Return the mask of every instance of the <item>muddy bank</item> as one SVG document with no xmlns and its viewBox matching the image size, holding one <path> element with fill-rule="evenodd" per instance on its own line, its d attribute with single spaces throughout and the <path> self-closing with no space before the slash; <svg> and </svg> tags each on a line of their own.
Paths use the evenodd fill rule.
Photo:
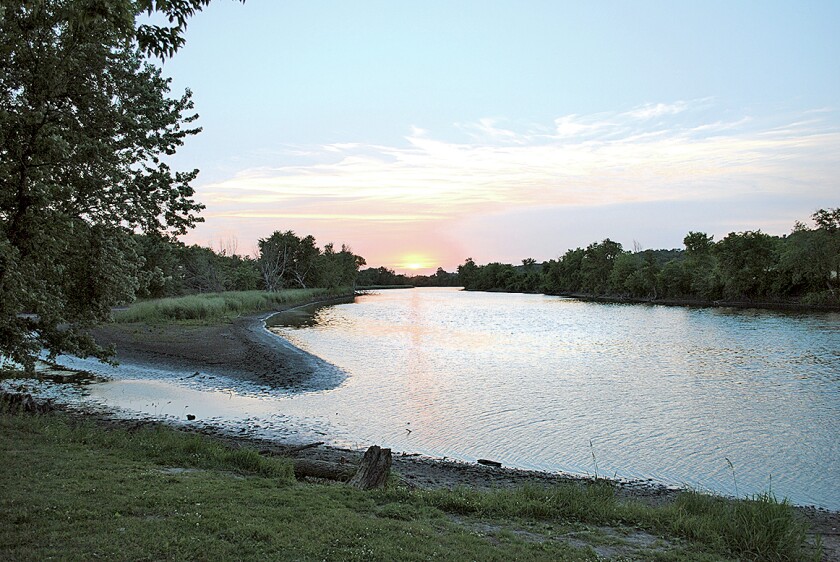
<svg viewBox="0 0 840 562">
<path fill-rule="evenodd" d="M 231 323 L 220 325 L 191 325 L 128 323 L 115 323 L 99 326 L 92 333 L 100 345 L 116 347 L 116 359 L 121 363 L 218 375 L 292 391 L 319 390 L 333 387 L 341 383 L 341 376 L 335 373 L 331 377 L 316 376 L 332 369 L 319 358 L 300 350 L 265 329 L 265 321 L 275 314 L 317 305 L 352 302 L 352 296 L 298 305 L 263 313 L 238 318 Z"/>
</svg>

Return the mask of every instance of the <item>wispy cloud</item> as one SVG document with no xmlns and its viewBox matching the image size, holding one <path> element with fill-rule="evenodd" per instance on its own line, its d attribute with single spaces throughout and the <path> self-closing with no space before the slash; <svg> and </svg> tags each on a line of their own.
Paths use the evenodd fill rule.
<svg viewBox="0 0 840 562">
<path fill-rule="evenodd" d="M 651 104 L 620 112 L 561 116 L 549 124 L 526 126 L 507 125 L 503 120 L 485 119 L 462 128 L 467 138 L 461 142 L 435 138 L 434 134 L 416 127 L 400 146 L 349 143 L 293 148 L 290 152 L 305 153 L 315 164 L 285 165 L 245 170 L 228 180 L 201 187 L 200 193 L 211 217 L 305 217 L 312 221 L 396 222 L 439 221 L 518 207 L 607 204 L 683 200 L 703 200 L 761 192 L 779 194 L 806 191 L 812 195 L 830 194 L 840 173 L 840 130 L 835 112 L 805 113 L 787 123 L 763 124 L 745 114 L 726 121 L 705 119 L 710 100 Z"/>
<path fill-rule="evenodd" d="M 635 119 L 647 120 L 664 116 L 675 115 L 683 112 L 689 109 L 689 103 L 682 101 L 668 104 L 665 103 L 647 104 L 624 113 L 625 116 Z"/>
</svg>

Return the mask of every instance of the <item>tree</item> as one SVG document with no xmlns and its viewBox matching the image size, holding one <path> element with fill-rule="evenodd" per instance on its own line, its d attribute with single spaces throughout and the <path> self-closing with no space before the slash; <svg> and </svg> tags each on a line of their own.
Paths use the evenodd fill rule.
<svg viewBox="0 0 840 562">
<path fill-rule="evenodd" d="M 315 269 L 317 258 L 321 253 L 315 243 L 315 239 L 311 234 L 301 239 L 300 239 L 294 251 L 292 266 L 289 271 L 291 277 L 294 283 L 299 285 L 302 289 L 316 282 L 316 274 Z"/>
<path fill-rule="evenodd" d="M 131 300 L 139 284 L 135 231 L 167 237 L 183 233 L 200 220 L 190 184 L 198 171 L 176 172 L 164 161 L 195 132 L 190 93 L 170 99 L 168 80 L 146 60 L 146 54 L 171 55 L 183 42 L 181 35 L 187 18 L 210 0 L 40 0 L 3 0 L 0 10 L 0 165 L 0 354 L 30 369 L 42 347 L 52 356 L 65 352 L 107 358 L 110 354 L 95 344 L 86 329 L 108 317 L 113 304 Z M 142 12 L 159 12 L 168 17 L 172 27 L 146 25 L 135 28 L 135 17 Z"/>
<path fill-rule="evenodd" d="M 288 270 L 292 269 L 295 252 L 301 240 L 290 230 L 285 232 L 275 231 L 269 238 L 258 240 L 259 254 L 258 262 L 266 290 L 274 292 L 282 289 L 285 285 Z"/>
<path fill-rule="evenodd" d="M 360 267 L 366 264 L 365 259 L 353 253 L 351 248 L 343 244 L 340 251 L 335 251 L 333 243 L 328 243 L 321 254 L 317 258 L 316 268 L 319 286 L 334 289 L 342 287 L 355 287 L 356 279 Z"/>
<path fill-rule="evenodd" d="M 819 230 L 823 230 L 831 234 L 835 234 L 840 232 L 840 208 L 828 209 L 830 210 L 820 209 L 818 210 L 811 216 Z"/>
<path fill-rule="evenodd" d="M 758 231 L 748 231 L 740 233 L 731 233 L 714 246 L 714 253 L 717 257 L 726 296 L 730 298 L 753 298 L 767 295 L 774 281 L 773 277 L 778 261 L 778 239 Z"/>
<path fill-rule="evenodd" d="M 601 243 L 591 243 L 584 252 L 581 264 L 581 275 L 584 291 L 594 294 L 602 294 L 608 291 L 609 285 L 609 278 L 616 259 L 623 252 L 621 244 L 605 238 Z"/>
<path fill-rule="evenodd" d="M 704 233 L 690 231 L 684 239 L 686 260 L 685 271 L 689 279 L 690 292 L 694 295 L 706 299 L 716 299 L 722 296 L 722 285 L 719 279 L 717 268 L 717 262 L 713 252 L 715 246 L 714 237 Z"/>
<path fill-rule="evenodd" d="M 820 209 L 811 216 L 818 228 L 812 230 L 800 222 L 796 225 L 793 232 L 784 240 L 779 253 L 779 272 L 777 290 L 781 293 L 804 298 L 808 301 L 817 304 L 835 304 L 840 298 L 840 280 L 837 275 L 840 270 L 840 208 L 827 210 Z"/>
<path fill-rule="evenodd" d="M 478 267 L 472 258 L 468 257 L 465 261 L 465 263 L 458 266 L 457 271 L 459 282 L 463 285 L 466 290 L 474 290 L 476 281 L 477 281 Z"/>
</svg>

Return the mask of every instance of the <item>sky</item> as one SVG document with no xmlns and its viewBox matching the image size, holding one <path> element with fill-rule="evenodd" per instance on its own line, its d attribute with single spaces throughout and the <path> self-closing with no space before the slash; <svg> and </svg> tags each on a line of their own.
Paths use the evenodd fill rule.
<svg viewBox="0 0 840 562">
<path fill-rule="evenodd" d="M 175 93 L 191 88 L 203 133 L 189 139 L 171 162 L 178 169 L 201 169 L 194 185 L 206 221 L 182 239 L 187 242 L 253 254 L 259 240 L 278 230 L 314 235 L 319 243 L 347 244 L 371 266 L 430 273 L 440 266 L 451 272 L 469 256 L 479 263 L 555 259 L 567 250 L 610 238 L 630 248 L 679 248 L 688 231 L 703 231 L 720 239 L 728 233 L 755 229 L 782 236 L 819 208 L 840 207 L 840 1 L 517 1 L 426 0 L 422 2 L 313 0 L 216 0 L 189 22 L 185 47 L 162 65 Z"/>
</svg>

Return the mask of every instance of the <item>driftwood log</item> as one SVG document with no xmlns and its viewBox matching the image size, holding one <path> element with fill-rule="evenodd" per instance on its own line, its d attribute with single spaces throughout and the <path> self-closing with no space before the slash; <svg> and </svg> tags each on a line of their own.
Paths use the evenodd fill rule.
<svg viewBox="0 0 840 562">
<path fill-rule="evenodd" d="M 342 464 L 311 459 L 297 458 L 293 459 L 294 473 L 297 478 L 312 477 L 345 482 L 352 486 L 365 490 L 383 487 L 389 478 L 392 457 L 390 449 L 383 449 L 378 446 L 371 446 L 365 453 L 360 465 L 356 467 L 351 464 Z"/>
<path fill-rule="evenodd" d="M 350 464 L 341 464 L 323 461 L 298 458 L 293 460 L 294 466 L 294 473 L 297 478 L 312 477 L 346 482 L 356 473 L 356 468 Z"/>
</svg>

